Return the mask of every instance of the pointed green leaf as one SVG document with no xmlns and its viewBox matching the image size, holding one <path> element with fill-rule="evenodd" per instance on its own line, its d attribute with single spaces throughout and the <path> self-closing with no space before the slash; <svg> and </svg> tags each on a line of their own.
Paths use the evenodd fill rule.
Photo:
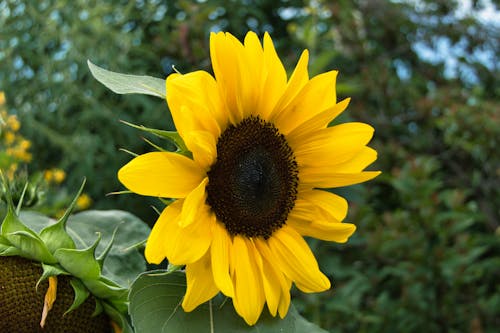
<svg viewBox="0 0 500 333">
<path fill-rule="evenodd" d="M 118 231 L 118 225 L 114 230 L 110 242 L 109 240 L 108 244 L 102 253 L 101 253 L 97 259 L 98 262 L 102 270 L 104 261 L 106 258 L 113 245 L 114 240 L 116 235 L 117 229 Z"/>
<path fill-rule="evenodd" d="M 37 282 L 36 287 L 37 290 L 39 285 L 39 284 L 46 279 L 51 276 L 65 275 L 69 275 L 69 273 L 67 272 L 58 265 L 57 264 L 53 265 L 50 265 L 42 263 L 42 267 L 43 271 L 42 275 Z"/>
<path fill-rule="evenodd" d="M 126 317 L 112 306 L 108 304 L 106 303 L 108 302 L 102 302 L 103 308 L 104 306 L 105 311 L 110 317 L 113 321 L 117 323 L 122 329 L 122 333 L 133 333 L 134 331 L 131 326 Z"/>
<path fill-rule="evenodd" d="M 127 289 L 123 288 L 112 281 L 103 277 L 97 279 L 81 279 L 84 284 L 94 296 L 104 299 L 112 298 L 126 300 L 127 294 Z"/>
<path fill-rule="evenodd" d="M 162 98 L 166 98 L 166 91 L 165 80 L 149 76 L 144 76 L 124 74 L 110 71 L 97 66 L 88 60 L 87 63 L 92 74 L 98 81 L 117 94 L 145 94 L 155 96 Z"/>
<path fill-rule="evenodd" d="M 27 231 L 16 231 L 5 235 L 5 236 L 20 252 L 23 257 L 34 260 L 40 262 L 52 264 L 57 262 L 57 261 L 37 235 Z"/>
<path fill-rule="evenodd" d="M 117 231 L 111 248 L 103 263 L 102 274 L 124 286 L 129 286 L 138 275 L 146 270 L 146 263 L 144 258 L 135 245 L 144 241 L 149 236 L 150 230 L 148 225 L 135 216 L 125 211 L 113 210 L 106 211 L 88 210 L 83 212 L 70 216 L 66 225 L 66 230 L 76 244 L 76 248 L 83 249 L 88 247 L 95 241 L 97 232 L 101 233 L 102 237 L 102 241 L 97 247 L 96 252 L 100 258 L 111 238 L 114 230 L 120 225 Z M 20 216 L 23 222 L 35 231 L 39 231 L 44 227 L 52 225 L 57 222 L 41 214 L 30 211 L 22 211 Z"/>
<path fill-rule="evenodd" d="M 53 253 L 60 248 L 75 249 L 75 244 L 72 238 L 68 234 L 66 230 L 66 224 L 69 217 L 71 213 L 76 205 L 78 198 L 81 194 L 85 185 L 85 178 L 80 188 L 76 195 L 62 217 L 61 217 L 57 223 L 48 226 L 43 229 L 40 233 L 40 237 L 45 243 L 51 252 Z"/>
<path fill-rule="evenodd" d="M 188 149 L 183 140 L 177 131 L 169 131 L 149 128 L 142 125 L 136 125 L 122 120 L 121 122 L 127 125 L 136 129 L 150 133 L 156 136 L 170 141 L 178 148 L 180 152 L 188 152 Z"/>
<path fill-rule="evenodd" d="M 97 316 L 103 312 L 104 310 L 104 308 L 101 301 L 100 300 L 96 298 L 95 301 L 96 306 L 95 307 L 94 311 L 91 316 L 93 317 Z"/>
<path fill-rule="evenodd" d="M 99 279 L 101 272 L 100 266 L 95 257 L 95 250 L 100 240 L 100 234 L 97 240 L 89 247 L 85 249 L 59 249 L 55 251 L 54 256 L 58 260 L 60 265 L 71 274 L 81 279 Z"/>
<path fill-rule="evenodd" d="M 7 234 L 14 232 L 20 231 L 24 231 L 38 237 L 34 231 L 33 231 L 21 222 L 15 212 L 11 201 L 8 205 L 7 209 L 7 213 L 2 223 L 1 228 L 1 232 L 0 232 L 2 236 L 6 237 Z"/>
<path fill-rule="evenodd" d="M 106 257 L 102 269 L 102 274 L 107 277 L 123 286 L 129 286 L 138 275 L 146 270 L 146 263 L 143 256 L 133 245 L 144 240 L 149 236 L 150 230 L 149 226 L 135 216 L 127 212 L 116 210 L 103 211 L 89 210 L 71 216 L 67 225 L 68 232 L 75 241 L 78 248 L 88 247 L 95 238 L 95 233 L 98 232 L 102 234 L 102 241 L 98 246 L 96 252 L 101 256 L 106 246 L 110 241 L 114 230 L 120 225 L 116 232 L 112 247 Z"/>
<path fill-rule="evenodd" d="M 223 297 L 216 297 L 209 303 L 203 304 L 190 313 L 185 313 L 180 305 L 185 292 L 186 282 L 184 273 L 177 271 L 170 274 L 156 274 L 162 271 L 146 272 L 139 276 L 133 284 L 129 296 L 130 305 L 129 311 L 134 329 L 138 332 L 181 333 L 179 332 L 222 333 L 236 332 L 269 333 L 276 332 L 299 333 L 305 332 L 312 333 L 327 333 L 325 331 L 313 324 L 308 322 L 291 306 L 288 315 L 283 319 L 271 317 L 265 308 L 257 324 L 249 327 L 236 313 L 230 301 L 226 302 Z M 213 322 L 214 332 L 210 330 L 211 312 Z"/>
<path fill-rule="evenodd" d="M 19 213 L 22 206 L 22 204 L 24 200 L 25 195 L 28 188 L 29 183 L 27 182 L 24 187 L 22 192 L 17 206 L 15 211 L 17 216 L 19 216 Z"/>
<path fill-rule="evenodd" d="M 0 247 L 2 246 L 6 246 L 8 247 L 13 245 L 8 241 L 8 239 L 0 235 Z"/>
<path fill-rule="evenodd" d="M 74 291 L 75 297 L 73 302 L 69 309 L 63 314 L 66 314 L 76 309 L 82 304 L 83 304 L 90 294 L 86 287 L 84 285 L 79 279 L 71 278 L 70 280 L 70 284 L 72 287 Z"/>
<path fill-rule="evenodd" d="M 5 246 L 1 245 L 0 248 L 0 256 L 18 256 L 22 255 L 21 251 L 18 249 L 12 246 Z"/>
</svg>

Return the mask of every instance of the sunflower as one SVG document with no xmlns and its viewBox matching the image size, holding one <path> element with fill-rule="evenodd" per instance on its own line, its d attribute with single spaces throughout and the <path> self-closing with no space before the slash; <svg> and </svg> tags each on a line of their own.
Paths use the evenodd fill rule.
<svg viewBox="0 0 500 333">
<path fill-rule="evenodd" d="M 181 306 L 188 313 L 220 292 L 232 299 L 236 311 L 250 326 L 256 323 L 266 303 L 271 315 L 285 317 L 290 304 L 290 290 L 292 282 L 303 292 L 320 292 L 330 288 L 330 281 L 320 270 L 317 262 L 303 236 L 309 236 L 328 241 L 345 242 L 355 230 L 355 225 L 341 222 L 347 214 L 347 203 L 344 198 L 322 189 L 341 187 L 366 181 L 377 176 L 380 172 L 362 170 L 376 159 L 376 151 L 366 146 L 373 134 L 373 128 L 367 124 L 354 122 L 328 127 L 329 122 L 347 107 L 349 98 L 337 103 L 335 88 L 337 71 L 332 71 L 308 78 L 308 51 L 304 50 L 289 79 L 269 35 L 265 33 L 262 44 L 254 32 L 247 33 L 243 44 L 231 34 L 221 32 L 210 35 L 210 53 L 215 78 L 203 70 L 184 74 L 172 74 L 166 78 L 167 102 L 177 130 L 191 154 L 187 156 L 172 152 L 152 152 L 137 156 L 118 171 L 119 180 L 131 191 L 143 195 L 177 199 L 160 214 L 147 241 L 145 255 L 148 262 L 158 264 L 166 258 L 171 264 L 186 266 L 187 290 Z"/>
</svg>

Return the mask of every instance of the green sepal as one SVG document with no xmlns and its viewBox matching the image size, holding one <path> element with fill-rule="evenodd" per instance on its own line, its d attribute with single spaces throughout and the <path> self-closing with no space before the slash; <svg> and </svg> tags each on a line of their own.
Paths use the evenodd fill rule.
<svg viewBox="0 0 500 333">
<path fill-rule="evenodd" d="M 12 245 L 8 240 L 8 239 L 1 235 L 0 236 L 0 248 L 2 248 L 2 246 L 12 246 Z"/>
<path fill-rule="evenodd" d="M 70 205 L 66 210 L 64 214 L 55 224 L 45 227 L 40 233 L 40 237 L 45 243 L 51 252 L 54 253 L 58 249 L 62 248 L 71 249 L 75 249 L 76 246 L 73 240 L 66 231 L 66 224 L 69 217 L 71 213 L 76 205 L 78 198 L 81 194 L 85 185 L 86 180 L 84 179 L 80 188 Z"/>
<path fill-rule="evenodd" d="M 85 302 L 85 300 L 89 297 L 90 293 L 84 285 L 79 279 L 75 278 L 71 278 L 70 280 L 70 284 L 72 287 L 74 291 L 75 296 L 72 305 L 67 309 L 63 315 L 65 315 L 70 312 L 76 309 Z"/>
<path fill-rule="evenodd" d="M 187 153 L 191 154 L 188 149 L 183 140 L 177 131 L 169 131 L 156 129 L 148 128 L 142 125 L 137 125 L 121 120 L 121 122 L 129 126 L 152 134 L 156 136 L 167 140 L 174 144 L 178 148 L 178 152 L 182 154 L 187 154 Z"/>
<path fill-rule="evenodd" d="M 55 263 L 56 259 L 52 255 L 46 246 L 36 233 L 23 224 L 16 215 L 10 192 L 8 189 L 8 185 L 3 178 L 4 184 L 7 188 L 5 192 L 7 200 L 7 213 L 1 225 L 0 234 L 11 244 L 18 249 L 20 255 L 33 260 L 49 263 Z"/>
<path fill-rule="evenodd" d="M 166 99 L 166 86 L 165 79 L 162 79 L 149 76 L 124 74 L 111 71 L 102 68 L 94 64 L 88 60 L 87 62 L 90 70 L 95 79 L 114 92 L 118 94 L 146 94 Z"/>
<path fill-rule="evenodd" d="M 8 246 L 0 245 L 0 256 L 21 256 L 22 254 L 18 249 L 12 246 Z"/>
<path fill-rule="evenodd" d="M 39 279 L 36 284 L 36 289 L 38 289 L 39 284 L 46 279 L 51 276 L 65 275 L 69 275 L 69 273 L 67 272 L 58 265 L 50 265 L 42 263 L 42 267 L 43 271 L 42 275 Z"/>
<path fill-rule="evenodd" d="M 145 138 L 142 138 L 144 141 L 157 150 L 161 152 L 167 152 L 167 150 L 163 148 L 158 145 L 157 145 L 151 141 Z"/>
<path fill-rule="evenodd" d="M 97 279 L 82 279 L 82 281 L 89 290 L 93 295 L 102 299 L 107 299 L 111 298 L 120 299 L 126 299 L 127 289 L 108 279 L 102 276 Z"/>
<path fill-rule="evenodd" d="M 104 262 L 104 261 L 106 258 L 113 245 L 114 240 L 118 229 L 118 226 L 114 229 L 111 239 L 108 244 L 104 250 L 97 259 L 101 269 L 102 270 Z"/>
<path fill-rule="evenodd" d="M 164 274 L 169 274 L 173 272 L 183 270 L 181 269 L 185 266 L 183 265 L 174 265 L 170 263 L 169 262 L 166 273 Z"/>
<path fill-rule="evenodd" d="M 101 274 L 101 268 L 95 257 L 95 250 L 101 238 L 101 234 L 98 232 L 98 237 L 94 244 L 85 249 L 57 249 L 54 254 L 55 257 L 63 268 L 73 275 L 83 280 L 87 280 L 98 279 Z"/>
<path fill-rule="evenodd" d="M 95 298 L 95 308 L 93 313 L 92 313 L 91 317 L 95 317 L 102 313 L 104 310 L 103 304 L 102 303 L 99 299 Z"/>
<path fill-rule="evenodd" d="M 43 274 L 42 272 L 42 274 L 36 283 L 35 289 L 38 290 L 38 286 L 39 286 L 41 282 L 47 279 L 51 276 L 66 275 L 70 275 L 69 273 L 65 271 L 62 267 L 56 264 L 54 265 L 49 265 L 42 263 Z"/>
<path fill-rule="evenodd" d="M 21 209 L 23 201 L 24 201 L 24 197 L 28 188 L 29 183 L 27 181 L 26 183 L 21 194 L 18 204 L 15 211 L 17 216 L 19 216 L 19 213 Z"/>
<path fill-rule="evenodd" d="M 111 319 L 117 323 L 123 329 L 122 333 L 132 333 L 134 332 L 128 321 L 125 316 L 121 313 L 114 307 L 110 305 L 105 302 L 102 303 L 106 312 Z"/>
<path fill-rule="evenodd" d="M 52 264 L 57 263 L 57 259 L 51 254 L 47 247 L 39 237 L 34 233 L 30 229 L 30 231 L 21 230 L 23 231 L 16 231 L 6 234 L 5 236 L 20 252 L 23 257 L 40 262 Z"/>
</svg>

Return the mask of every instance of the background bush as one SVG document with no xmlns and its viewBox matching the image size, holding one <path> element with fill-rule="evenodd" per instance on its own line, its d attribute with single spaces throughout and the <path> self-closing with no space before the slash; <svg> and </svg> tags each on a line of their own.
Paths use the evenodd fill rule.
<svg viewBox="0 0 500 333">
<path fill-rule="evenodd" d="M 29 167 L 34 171 L 57 167 L 67 171 L 66 187 L 76 189 L 84 176 L 88 178 L 87 190 L 94 202 L 94 207 L 126 209 L 152 222 L 156 215 L 149 206 L 157 201 L 133 195 L 104 196 L 121 188 L 115 173 L 131 157 L 117 150 L 122 147 L 140 154 L 149 150 L 140 133 L 119 123 L 119 119 L 154 127 L 174 129 L 165 101 L 145 96 L 116 96 L 91 78 L 86 60 L 116 71 L 165 77 L 171 72 L 173 63 L 181 73 L 199 69 L 211 71 L 208 44 L 210 31 L 227 30 L 241 38 L 249 29 L 261 34 L 269 30 L 287 68 L 292 70 L 302 49 L 309 48 L 311 55 L 310 70 L 313 75 L 331 69 L 339 69 L 338 97 L 353 97 L 347 112 L 338 121 L 365 121 L 377 128 L 373 144 L 380 156 L 373 169 L 384 171 L 374 182 L 337 191 L 349 198 L 350 212 L 347 220 L 358 225 L 358 231 L 347 244 L 341 245 L 311 240 L 321 266 L 332 279 L 334 287 L 330 292 L 310 295 L 296 294 L 295 303 L 305 316 L 333 332 L 496 332 L 500 326 L 500 156 L 498 149 L 500 135 L 499 22 L 485 22 L 477 14 L 486 8 L 498 12 L 499 1 L 299 1 L 293 0 L 171 1 L 24 1 L 2 0 L 0 4 L 0 89 L 6 92 L 8 110 L 21 119 L 23 135 L 32 142 L 33 161 Z M 468 3 L 472 6 L 464 11 L 463 3 Z"/>
</svg>

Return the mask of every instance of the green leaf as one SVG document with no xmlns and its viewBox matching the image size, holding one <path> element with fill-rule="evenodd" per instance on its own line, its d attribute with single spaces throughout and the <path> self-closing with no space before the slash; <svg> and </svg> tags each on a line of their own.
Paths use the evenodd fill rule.
<svg viewBox="0 0 500 333">
<path fill-rule="evenodd" d="M 92 312 L 92 317 L 98 316 L 100 314 L 104 311 L 104 308 L 101 301 L 100 300 L 96 298 L 95 301 L 96 306 L 95 307 L 93 314 Z"/>
<path fill-rule="evenodd" d="M 114 92 L 118 94 L 143 94 L 155 96 L 165 99 L 166 97 L 166 91 L 165 80 L 149 76 L 144 76 L 124 74 L 110 71 L 97 66 L 88 60 L 87 62 L 90 70 L 95 79 Z"/>
<path fill-rule="evenodd" d="M 36 290 L 37 289 L 40 283 L 46 279 L 51 276 L 65 275 L 69 275 L 69 273 L 63 269 L 58 265 L 49 265 L 42 263 L 43 273 L 42 275 L 37 282 L 36 286 Z"/>
<path fill-rule="evenodd" d="M 103 263 L 102 274 L 124 286 L 129 286 L 138 275 L 146 270 L 146 264 L 144 258 L 140 252 L 136 249 L 136 245 L 143 242 L 149 236 L 150 230 L 149 226 L 135 216 L 125 211 L 113 210 L 104 211 L 90 210 L 70 216 L 66 225 L 66 231 L 75 242 L 76 248 L 83 249 L 89 247 L 96 240 L 96 233 L 101 233 L 102 239 L 95 252 L 101 257 L 112 237 L 113 231 L 117 229 L 113 244 Z M 38 231 L 45 227 L 57 222 L 41 214 L 30 211 L 22 211 L 20 215 L 21 219 L 33 230 Z"/>
<path fill-rule="evenodd" d="M 137 333 L 148 332 L 167 332 L 171 333 L 192 332 L 209 333 L 212 321 L 215 333 L 236 332 L 270 333 L 275 332 L 300 333 L 304 332 L 313 333 L 325 333 L 325 331 L 301 317 L 292 305 L 288 314 L 283 320 L 278 317 L 274 318 L 270 316 L 268 312 L 264 310 L 257 324 L 249 327 L 236 313 L 230 301 L 225 301 L 224 297 L 216 297 L 210 302 L 203 304 L 189 314 L 183 311 L 181 305 L 186 285 L 185 274 L 177 271 L 170 274 L 164 274 L 166 271 L 154 271 L 141 274 L 133 284 L 129 296 L 130 303 L 129 310 L 133 326 Z M 213 317 L 211 322 L 211 312 Z"/>
<path fill-rule="evenodd" d="M 83 304 L 90 294 L 88 290 L 85 286 L 80 280 L 75 278 L 71 278 L 70 280 L 70 284 L 72 287 L 74 291 L 75 296 L 74 300 L 72 304 L 64 314 L 66 314 L 76 309 L 82 304 Z"/>
<path fill-rule="evenodd" d="M 149 236 L 150 230 L 149 226 L 135 216 L 125 211 L 113 210 L 103 211 L 89 210 L 71 216 L 66 228 L 68 232 L 76 242 L 77 248 L 87 247 L 92 243 L 97 232 L 101 233 L 102 237 L 102 241 L 98 246 L 96 250 L 97 254 L 102 254 L 105 250 L 106 246 L 111 240 L 114 230 L 117 229 L 112 246 L 104 261 L 102 274 L 107 277 L 123 286 L 129 286 L 138 275 L 146 270 L 146 263 L 142 254 L 133 247 L 137 243 L 141 242 Z"/>
<path fill-rule="evenodd" d="M 0 256 L 17 256 L 22 255 L 21 251 L 18 249 L 12 246 L 8 246 L 0 245 Z"/>
<path fill-rule="evenodd" d="M 97 279 L 82 279 L 82 281 L 89 290 L 93 295 L 102 299 L 108 299 L 113 298 L 121 301 L 125 301 L 127 296 L 127 289 L 123 288 L 124 287 L 118 285 L 112 281 L 103 277 Z"/>
<path fill-rule="evenodd" d="M 57 261 L 37 235 L 27 231 L 16 231 L 5 235 L 6 238 L 12 243 L 14 247 L 18 249 L 20 253 L 20 255 L 26 258 L 34 260 L 39 262 L 52 264 L 57 262 Z"/>
<path fill-rule="evenodd" d="M 122 120 L 121 122 L 127 125 L 136 129 L 150 133 L 158 137 L 168 140 L 174 144 L 179 150 L 181 152 L 187 153 L 188 149 L 183 140 L 177 131 L 171 131 L 155 129 L 146 127 L 142 125 L 136 125 Z"/>
<path fill-rule="evenodd" d="M 100 277 L 101 273 L 100 265 L 95 258 L 95 250 L 100 240 L 100 235 L 93 245 L 85 249 L 59 249 L 55 251 L 54 255 L 62 267 L 74 276 L 83 280 L 86 279 L 97 279 Z"/>
<path fill-rule="evenodd" d="M 114 321 L 119 324 L 119 326 L 123 329 L 122 333 L 133 333 L 134 331 L 130 325 L 130 324 L 127 319 L 123 314 L 116 310 L 116 308 L 110 305 L 105 302 L 102 302 L 103 307 L 106 312 L 111 318 Z"/>
<path fill-rule="evenodd" d="M 66 230 L 66 224 L 69 217 L 71 213 L 76 205 L 78 198 L 81 194 L 85 185 L 85 180 L 84 180 L 79 190 L 64 214 L 57 223 L 48 226 L 43 229 L 40 233 L 40 237 L 45 243 L 51 252 L 54 253 L 57 249 L 62 248 L 75 249 L 75 244 L 72 238 L 68 234 Z"/>
</svg>

